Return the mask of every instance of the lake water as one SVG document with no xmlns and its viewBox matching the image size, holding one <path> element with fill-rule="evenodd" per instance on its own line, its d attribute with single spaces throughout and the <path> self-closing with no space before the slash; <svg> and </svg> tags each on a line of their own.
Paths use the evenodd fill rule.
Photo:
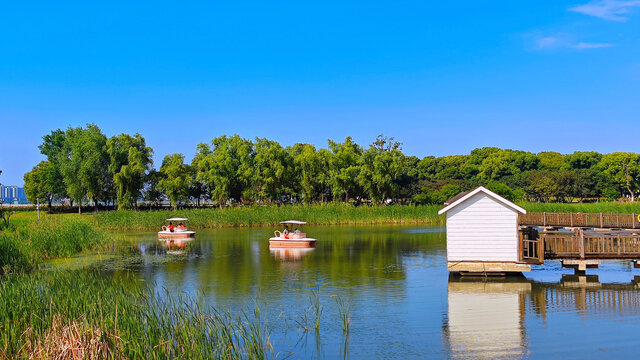
<svg viewBox="0 0 640 360">
<path fill-rule="evenodd" d="M 598 270 L 589 270 L 586 277 L 573 276 L 571 270 L 563 270 L 557 262 L 549 262 L 522 277 L 483 280 L 449 276 L 446 267 L 445 235 L 443 228 L 420 226 L 341 226 L 337 227 L 306 227 L 308 234 L 318 239 L 317 248 L 309 250 L 270 251 L 267 240 L 273 232 L 264 228 L 199 230 L 194 241 L 169 249 L 153 234 L 127 234 L 133 244 L 129 254 L 106 258 L 97 265 L 108 277 L 132 273 L 158 291 L 182 292 L 204 297 L 210 304 L 235 310 L 253 310 L 256 303 L 274 325 L 271 338 L 279 357 L 372 359 L 447 358 L 474 359 L 493 358 L 611 358 L 636 357 L 640 341 L 640 272 L 624 262 L 604 263 Z M 319 332 L 302 330 L 303 314 L 313 318 L 310 308 L 316 293 L 324 309 Z M 343 334 L 337 300 L 350 306 L 351 327 L 348 337 Z"/>
</svg>

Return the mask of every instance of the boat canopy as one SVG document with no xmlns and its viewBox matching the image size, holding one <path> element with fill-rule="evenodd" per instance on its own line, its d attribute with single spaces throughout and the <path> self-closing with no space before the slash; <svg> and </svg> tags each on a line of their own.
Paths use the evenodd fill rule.
<svg viewBox="0 0 640 360">
<path fill-rule="evenodd" d="M 286 221 L 281 221 L 280 224 L 290 224 L 303 225 L 307 224 L 307 223 L 303 221 L 292 220 L 288 220 Z"/>
<path fill-rule="evenodd" d="M 174 217 L 176 218 L 171 218 L 165 220 L 167 221 L 188 221 L 188 218 L 182 218 Z"/>
</svg>

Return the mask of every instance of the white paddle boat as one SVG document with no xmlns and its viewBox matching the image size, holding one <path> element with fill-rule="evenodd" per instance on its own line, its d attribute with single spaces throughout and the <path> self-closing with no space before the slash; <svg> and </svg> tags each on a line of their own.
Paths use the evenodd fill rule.
<svg viewBox="0 0 640 360">
<path fill-rule="evenodd" d="M 307 237 L 307 234 L 297 229 L 293 231 L 289 230 L 289 225 L 300 227 L 307 224 L 306 222 L 294 220 L 281 221 L 280 224 L 285 225 L 285 230 L 281 231 L 275 231 L 274 236 L 269 239 L 270 248 L 306 248 L 315 247 L 316 239 Z"/>
<path fill-rule="evenodd" d="M 165 221 L 169 221 L 169 225 L 163 226 L 161 231 L 158 232 L 159 239 L 184 239 L 191 238 L 195 237 L 195 232 L 187 229 L 183 224 L 185 222 L 189 220 L 186 218 L 180 218 L 176 217 L 174 218 L 170 218 Z M 175 226 L 174 222 L 180 224 Z"/>
</svg>

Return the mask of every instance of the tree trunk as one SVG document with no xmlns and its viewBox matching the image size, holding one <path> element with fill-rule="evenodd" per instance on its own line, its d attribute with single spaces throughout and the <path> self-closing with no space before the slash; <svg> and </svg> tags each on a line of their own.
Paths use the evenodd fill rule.
<svg viewBox="0 0 640 360">
<path fill-rule="evenodd" d="M 82 213 L 81 211 L 82 201 L 79 201 L 78 204 L 78 214 L 81 215 Z"/>
</svg>

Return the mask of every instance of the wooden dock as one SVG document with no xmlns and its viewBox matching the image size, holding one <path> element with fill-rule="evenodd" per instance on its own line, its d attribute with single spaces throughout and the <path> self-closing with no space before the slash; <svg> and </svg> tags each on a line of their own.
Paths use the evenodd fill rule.
<svg viewBox="0 0 640 360">
<path fill-rule="evenodd" d="M 529 213 L 520 215 L 518 219 L 520 230 L 520 260 L 525 263 L 538 264 L 543 264 L 545 260 L 564 260 L 568 266 L 583 271 L 588 267 L 597 267 L 601 260 L 636 260 L 634 266 L 638 266 L 640 258 L 640 222 L 637 214 L 574 213 Z"/>
</svg>

